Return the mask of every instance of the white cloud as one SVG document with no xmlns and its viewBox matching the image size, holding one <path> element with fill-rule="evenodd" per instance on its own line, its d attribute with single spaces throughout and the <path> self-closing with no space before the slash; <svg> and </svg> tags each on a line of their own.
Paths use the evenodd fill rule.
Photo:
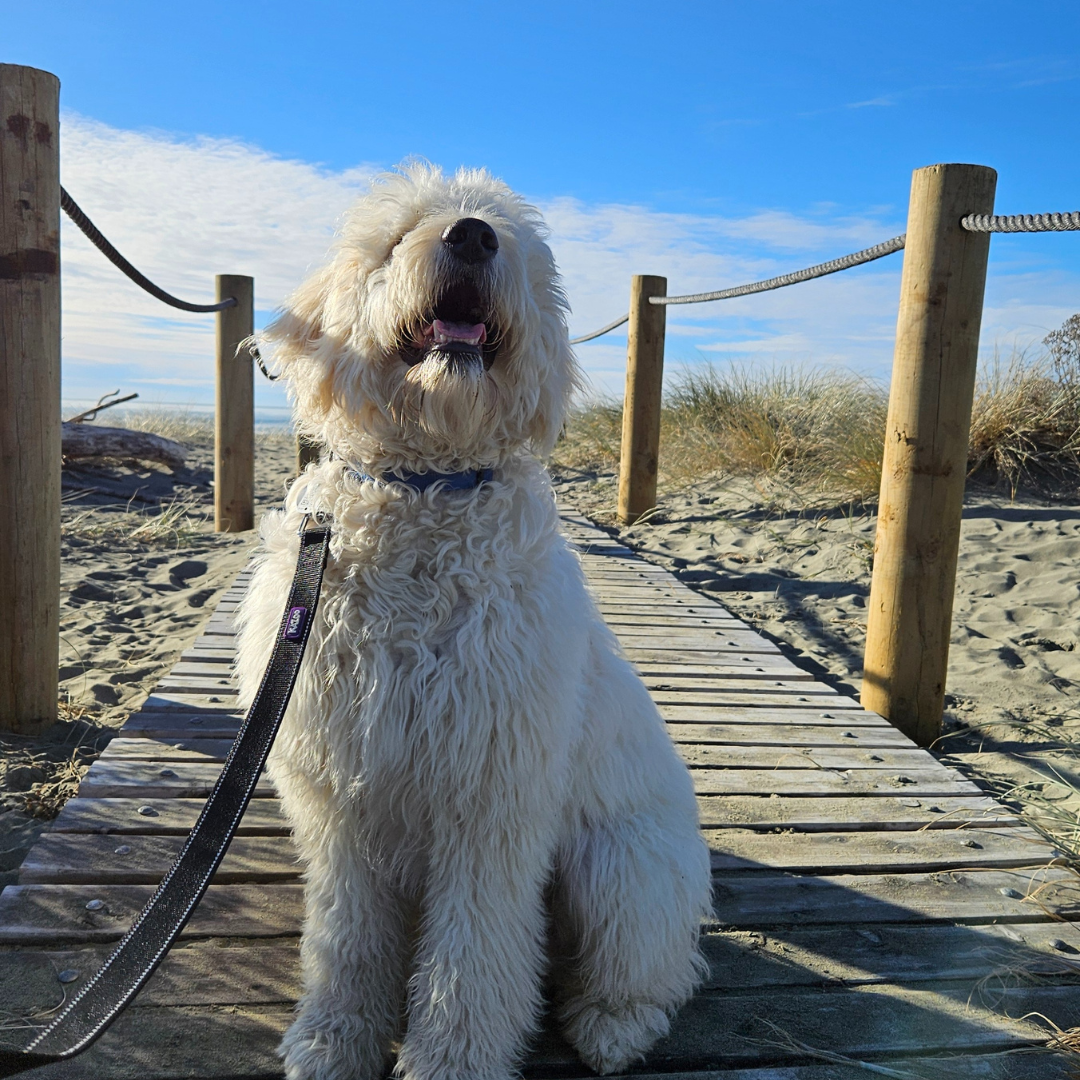
<svg viewBox="0 0 1080 1080">
<path fill-rule="evenodd" d="M 195 303 L 212 303 L 215 273 L 236 273 L 254 276 L 257 310 L 272 310 L 326 251 L 337 219 L 373 170 L 365 166 L 337 174 L 304 162 L 283 160 L 251 146 L 231 140 L 181 140 L 162 134 L 124 131 L 68 113 L 63 118 L 62 182 L 81 208 L 129 261 L 168 292 Z M 166 307 L 120 275 L 65 216 L 62 229 L 64 369 L 65 398 L 94 397 L 120 380 L 149 399 L 213 400 L 214 317 L 184 313 Z"/>
<path fill-rule="evenodd" d="M 181 140 L 166 134 L 123 131 L 71 114 L 64 116 L 62 178 L 73 197 L 127 258 L 167 291 L 196 302 L 211 301 L 215 273 L 249 273 L 255 278 L 257 307 L 264 315 L 277 306 L 325 252 L 337 221 L 376 166 L 334 172 L 306 162 L 284 160 L 248 144 L 225 140 Z M 766 278 L 867 246 L 903 231 L 902 213 L 887 206 L 848 212 L 838 206 L 818 206 L 803 214 L 775 208 L 740 217 L 660 212 L 633 205 L 589 205 L 569 196 L 541 203 L 572 305 L 571 333 L 586 334 L 626 311 L 632 273 L 663 273 L 672 294 L 700 292 Z M 669 308 L 667 356 L 670 365 L 738 361 L 842 364 L 868 375 L 888 377 L 902 257 L 896 254 L 876 263 L 795 287 L 729 301 Z M 213 317 L 174 312 L 132 285 L 65 219 L 62 236 L 65 399 L 92 398 L 117 386 L 152 400 L 213 400 Z M 1068 271 L 1040 271 L 1040 260 L 1013 260 L 995 245 L 984 319 L 984 351 L 1004 342 L 1038 340 L 1077 309 L 1078 276 Z M 594 390 L 622 393 L 625 330 L 577 348 Z M 283 403 L 282 393 L 259 379 L 258 401 Z"/>
</svg>

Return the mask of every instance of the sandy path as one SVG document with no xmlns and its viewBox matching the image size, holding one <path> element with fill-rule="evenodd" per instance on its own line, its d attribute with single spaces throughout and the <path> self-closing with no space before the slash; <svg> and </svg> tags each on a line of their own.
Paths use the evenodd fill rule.
<svg viewBox="0 0 1080 1080">
<path fill-rule="evenodd" d="M 1080 508 L 973 491 L 965 504 L 950 657 L 945 734 L 938 748 L 998 792 L 1007 791 L 1036 823 L 1075 848 L 1080 845 L 1076 816 L 1080 810 L 1080 644 Z M 802 666 L 857 695 L 860 683 L 875 517 L 864 510 L 812 509 L 790 491 L 760 489 L 745 479 L 704 482 L 678 493 L 661 494 L 661 510 L 648 523 L 614 531 L 644 556 L 671 569 L 689 585 L 711 595 L 783 645 Z M 613 529 L 614 478 L 564 474 L 559 496 Z"/>
</svg>

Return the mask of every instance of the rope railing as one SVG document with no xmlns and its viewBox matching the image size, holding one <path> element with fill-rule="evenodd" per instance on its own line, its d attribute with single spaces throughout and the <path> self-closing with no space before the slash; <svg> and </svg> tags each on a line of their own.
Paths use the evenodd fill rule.
<svg viewBox="0 0 1080 1080">
<path fill-rule="evenodd" d="M 65 189 L 61 186 L 61 207 L 69 217 L 96 247 L 131 280 L 151 295 L 172 307 L 195 313 L 216 313 L 236 306 L 238 301 L 235 297 L 229 297 L 218 303 L 210 305 L 193 304 L 173 296 L 155 284 L 123 257 L 94 224 Z M 277 381 L 278 377 L 269 372 L 257 346 L 251 345 L 248 351 L 268 381 Z"/>
<path fill-rule="evenodd" d="M 254 285 L 252 277 L 240 275 L 217 275 L 217 292 L 226 298 L 214 304 L 196 304 L 177 298 L 154 283 L 130 263 L 99 230 L 65 189 L 60 186 L 60 206 L 72 221 L 105 257 L 136 285 L 168 306 L 193 313 L 217 315 L 216 353 L 217 383 L 215 438 L 215 531 L 247 531 L 254 526 L 254 416 L 250 368 L 246 370 L 235 361 L 245 349 L 269 381 L 278 378 L 269 372 L 253 339 Z"/>
<path fill-rule="evenodd" d="M 961 220 L 961 226 L 967 231 L 998 233 L 1080 231 L 1080 211 L 1069 213 L 1058 213 L 1002 216 L 970 214 Z"/>
<path fill-rule="evenodd" d="M 761 281 L 716 291 L 667 297 L 651 296 L 648 302 L 655 305 L 671 305 L 697 303 L 728 299 L 769 291 L 838 272 L 879 259 L 904 248 L 906 236 L 900 235 L 865 249 L 808 268 Z M 960 225 L 967 231 L 999 233 L 1080 231 L 1080 212 L 1001 216 L 970 214 L 961 219 Z M 569 344 L 579 344 L 596 339 L 626 323 L 630 319 L 628 313 L 596 331 L 571 339 Z"/>
<path fill-rule="evenodd" d="M 236 297 L 230 297 L 216 304 L 208 305 L 193 304 L 173 296 L 152 282 L 120 254 L 93 223 L 65 189 L 61 187 L 61 207 L 69 217 L 96 247 L 119 269 L 131 280 L 152 296 L 172 307 L 195 313 L 216 313 L 237 305 Z"/>
<path fill-rule="evenodd" d="M 730 288 L 708 292 L 667 297 L 649 297 L 649 303 L 657 305 L 668 305 L 698 303 L 727 299 L 769 291 L 838 272 L 865 263 L 876 260 L 903 249 L 906 236 L 901 235 L 872 246 L 808 268 L 771 278 Z M 627 322 L 630 317 L 629 313 L 593 333 L 571 339 L 570 344 L 579 344 L 599 337 Z"/>
</svg>

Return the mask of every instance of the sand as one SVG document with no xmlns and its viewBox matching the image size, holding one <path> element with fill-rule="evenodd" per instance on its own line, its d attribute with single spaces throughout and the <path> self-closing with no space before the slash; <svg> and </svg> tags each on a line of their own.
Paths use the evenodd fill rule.
<svg viewBox="0 0 1080 1080">
<path fill-rule="evenodd" d="M 965 502 L 951 643 L 944 733 L 935 750 L 1023 810 L 1025 816 L 1073 850 L 1079 850 L 1080 760 L 1080 508 L 973 488 Z M 741 478 L 715 478 L 659 496 L 659 509 L 644 523 L 620 529 L 614 521 L 615 476 L 563 471 L 558 486 L 560 498 L 593 518 L 649 560 L 669 568 L 686 584 L 712 597 L 777 642 L 799 664 L 823 680 L 856 695 L 860 688 L 875 521 L 873 508 L 818 506 L 798 492 Z"/>
<path fill-rule="evenodd" d="M 219 534 L 213 532 L 212 441 L 209 430 L 180 440 L 190 449 L 186 467 L 174 473 L 166 468 L 79 463 L 64 468 L 60 622 L 60 698 L 63 721 L 39 738 L 23 739 L 0 735 L 0 886 L 14 882 L 24 853 L 65 798 L 73 794 L 82 772 L 197 635 L 220 595 L 249 558 L 257 533 Z M 256 456 L 256 516 L 281 501 L 294 468 L 295 452 L 291 437 L 260 434 Z"/>
</svg>

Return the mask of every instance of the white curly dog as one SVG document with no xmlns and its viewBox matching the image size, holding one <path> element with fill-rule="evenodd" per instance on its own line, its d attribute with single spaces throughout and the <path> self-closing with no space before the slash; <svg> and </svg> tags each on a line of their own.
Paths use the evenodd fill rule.
<svg viewBox="0 0 1080 1080">
<path fill-rule="evenodd" d="M 539 460 L 553 447 L 579 376 L 568 341 L 565 299 L 539 214 L 485 171 L 460 171 L 450 179 L 425 164 L 378 178 L 348 216 L 327 264 L 302 285 L 266 334 L 291 394 L 299 429 L 332 451 L 294 482 L 283 509 L 264 518 L 257 569 L 242 609 L 238 668 L 243 698 L 252 699 L 276 633 L 292 574 L 304 509 L 333 514 L 331 554 L 306 660 L 269 765 L 306 871 L 306 918 L 302 941 L 303 998 L 281 1048 L 290 1080 L 377 1080 L 397 1050 L 397 1075 L 413 1080 L 505 1080 L 513 1075 L 551 992 L 559 1025 L 586 1063 L 603 1074 L 621 1070 L 656 1041 L 703 976 L 698 925 L 710 912 L 710 870 L 690 783 L 650 698 L 595 608 L 577 559 L 561 535 L 550 481 Z"/>
</svg>

